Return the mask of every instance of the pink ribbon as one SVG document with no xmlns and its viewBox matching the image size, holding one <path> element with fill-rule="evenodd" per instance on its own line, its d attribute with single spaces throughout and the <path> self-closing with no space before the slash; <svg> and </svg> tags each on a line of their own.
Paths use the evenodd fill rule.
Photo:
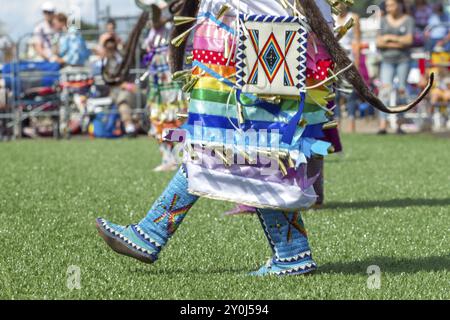
<svg viewBox="0 0 450 320">
<path fill-rule="evenodd" d="M 326 48 L 319 39 L 312 34 L 309 37 L 307 48 L 307 68 L 314 71 L 317 71 L 317 62 L 321 60 L 331 60 L 331 57 L 328 52 Z M 314 43 L 312 38 L 313 36 L 316 44 L 314 47 Z M 316 51 L 317 48 L 317 53 Z"/>
<path fill-rule="evenodd" d="M 223 39 L 211 38 L 199 36 L 196 35 L 194 38 L 194 49 L 201 50 L 205 50 L 219 52 L 223 53 L 225 50 L 225 44 Z M 232 48 L 233 42 L 232 38 L 231 37 L 228 39 L 229 43 L 229 48 Z"/>
<path fill-rule="evenodd" d="M 223 41 L 223 39 L 228 38 L 232 39 L 232 35 L 227 31 L 221 28 L 214 24 L 208 23 L 204 23 L 198 27 L 195 33 L 195 36 L 218 39 Z"/>
</svg>

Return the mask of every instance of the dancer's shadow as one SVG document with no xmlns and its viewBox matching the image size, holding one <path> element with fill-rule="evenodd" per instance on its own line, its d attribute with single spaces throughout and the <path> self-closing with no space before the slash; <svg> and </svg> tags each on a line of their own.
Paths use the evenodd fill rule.
<svg viewBox="0 0 450 320">
<path fill-rule="evenodd" d="M 244 275 L 248 273 L 250 269 L 246 268 L 215 268 L 199 270 L 200 269 L 191 269 L 189 268 L 185 269 L 179 268 L 167 269 L 163 269 L 136 267 L 137 268 L 132 267 L 130 271 L 138 274 L 153 275 L 166 275 L 164 276 L 173 275 L 180 275 L 184 274 L 199 275 Z"/>
<path fill-rule="evenodd" d="M 324 264 L 319 267 L 318 273 L 328 274 L 332 273 L 353 274 L 366 274 L 367 268 L 372 265 L 380 267 L 382 273 L 415 273 L 423 271 L 427 272 L 440 271 L 450 271 L 450 255 L 447 256 L 437 256 L 414 258 L 410 258 L 374 257 L 360 261 L 342 262 L 337 262 Z"/>
<path fill-rule="evenodd" d="M 358 274 L 365 275 L 369 266 L 375 265 L 379 267 L 382 273 L 389 273 L 394 274 L 403 273 L 407 273 L 411 274 L 419 272 L 427 272 L 450 271 L 450 256 L 436 256 L 415 258 L 411 258 L 375 257 L 370 258 L 359 261 L 339 262 L 320 264 L 316 274 L 337 274 L 356 275 Z M 187 268 L 189 269 L 175 268 L 163 269 L 139 267 L 132 267 L 130 271 L 137 274 L 163 276 L 174 276 L 183 274 L 200 275 L 247 275 L 250 269 L 248 268 L 210 268 L 201 270 Z"/>
<path fill-rule="evenodd" d="M 401 208 L 414 206 L 415 207 L 425 206 L 438 207 L 450 206 L 450 198 L 442 199 L 427 199 L 407 198 L 402 199 L 378 200 L 359 201 L 353 202 L 331 202 L 327 203 L 324 209 L 364 209 L 377 207 L 388 208 Z"/>
<path fill-rule="evenodd" d="M 363 157 L 349 157 L 343 158 L 333 157 L 335 158 L 326 159 L 326 162 L 329 163 L 359 163 L 366 162 L 370 159 L 369 158 Z"/>
</svg>

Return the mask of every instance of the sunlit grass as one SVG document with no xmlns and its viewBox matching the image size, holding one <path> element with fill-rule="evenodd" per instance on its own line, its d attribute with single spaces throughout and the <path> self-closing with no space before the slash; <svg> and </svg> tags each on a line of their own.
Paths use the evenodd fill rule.
<svg viewBox="0 0 450 320">
<path fill-rule="evenodd" d="M 314 256 L 321 269 L 312 277 L 255 278 L 246 275 L 266 262 L 270 252 L 258 221 L 254 216 L 223 217 L 222 212 L 230 208 L 231 204 L 203 199 L 196 204 L 156 264 L 149 266 L 112 253 L 99 237 L 94 227 L 94 219 L 99 215 L 117 223 L 126 224 L 140 220 L 170 179 L 172 174 L 154 173 L 150 170 L 158 164 L 159 156 L 156 144 L 146 139 L 110 141 L 22 141 L 0 145 L 0 298 L 65 299 L 91 298 L 144 299 L 186 298 L 191 299 L 307 299 L 450 298 L 450 141 L 429 136 L 390 136 L 348 135 L 344 137 L 345 155 L 328 157 L 326 165 L 326 209 L 308 212 L 304 216 Z M 67 270 L 73 264 L 81 269 L 81 290 L 69 290 L 67 286 Z M 366 268 L 376 264 L 381 270 L 381 289 L 368 289 Z"/>
</svg>

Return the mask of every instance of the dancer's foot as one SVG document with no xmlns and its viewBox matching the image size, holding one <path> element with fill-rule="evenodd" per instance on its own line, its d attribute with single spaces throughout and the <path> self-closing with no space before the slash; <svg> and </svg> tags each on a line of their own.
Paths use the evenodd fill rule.
<svg viewBox="0 0 450 320">
<path fill-rule="evenodd" d="M 164 167 L 164 165 L 162 164 L 158 166 L 153 169 L 152 171 L 157 172 L 162 172 Z"/>
<path fill-rule="evenodd" d="M 96 219 L 96 227 L 100 235 L 111 249 L 120 254 L 131 257 L 148 264 L 155 262 L 162 247 L 162 245 L 148 235 L 137 225 L 123 226 L 116 225 L 101 218 Z"/>
<path fill-rule="evenodd" d="M 174 171 L 178 169 L 178 165 L 174 163 L 169 163 L 165 164 L 162 164 L 152 170 L 155 172 L 167 172 Z"/>
<path fill-rule="evenodd" d="M 38 135 L 35 129 L 30 127 L 25 127 L 23 130 L 23 134 L 27 137 L 33 139 L 38 138 Z"/>
<path fill-rule="evenodd" d="M 277 276 L 309 274 L 317 269 L 316 263 L 312 260 L 310 251 L 301 254 L 296 258 L 292 258 L 292 261 L 288 261 L 288 259 L 280 261 L 275 258 L 270 259 L 265 266 L 262 267 L 257 271 L 250 273 L 250 275 L 255 276 L 277 275 Z"/>
<path fill-rule="evenodd" d="M 318 202 L 314 204 L 311 208 L 311 209 L 315 210 L 319 210 L 323 208 L 323 203 L 320 203 Z"/>
<path fill-rule="evenodd" d="M 402 129 L 401 129 L 400 125 L 396 131 L 396 134 L 401 135 L 403 135 L 407 133 Z"/>
<path fill-rule="evenodd" d="M 174 162 L 172 163 L 171 163 L 166 167 L 166 171 L 174 171 L 178 170 L 179 166 L 180 165 Z"/>
<path fill-rule="evenodd" d="M 240 204 L 237 204 L 234 208 L 224 213 L 224 215 L 228 216 L 244 214 L 255 214 L 256 212 L 256 208 Z"/>
</svg>

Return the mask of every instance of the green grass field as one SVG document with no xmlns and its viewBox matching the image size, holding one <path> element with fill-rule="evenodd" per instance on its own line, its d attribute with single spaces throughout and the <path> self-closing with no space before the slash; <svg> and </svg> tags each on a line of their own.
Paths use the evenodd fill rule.
<svg viewBox="0 0 450 320">
<path fill-rule="evenodd" d="M 181 227 L 155 265 L 145 265 L 131 259 L 113 254 L 98 236 L 93 221 L 99 215 L 117 223 L 126 224 L 140 220 L 170 179 L 171 174 L 152 173 L 159 160 L 156 143 L 146 139 L 111 141 L 23 141 L 0 144 L 0 299 L 12 299 L 235 299 L 450 299 L 450 140 L 426 135 L 381 137 L 365 135 L 345 135 L 345 156 L 329 156 L 326 165 L 326 209 L 307 212 L 304 216 L 314 256 L 321 269 L 311 277 L 250 278 L 246 272 L 257 269 L 271 254 L 256 216 L 223 217 L 222 212 L 230 208 L 231 204 L 203 199 L 192 209 Z M 378 265 L 382 272 L 380 289 L 368 289 L 366 269 L 371 265 Z M 69 290 L 67 286 L 67 270 L 73 264 L 81 269 L 81 290 Z"/>
</svg>

